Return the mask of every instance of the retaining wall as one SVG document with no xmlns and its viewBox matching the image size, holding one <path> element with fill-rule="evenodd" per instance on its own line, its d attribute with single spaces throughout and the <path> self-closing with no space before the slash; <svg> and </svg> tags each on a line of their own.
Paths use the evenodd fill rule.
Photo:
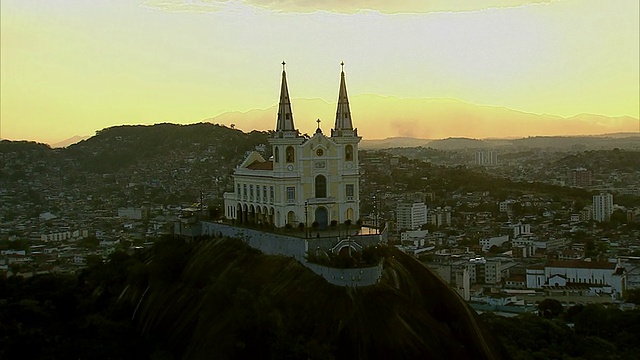
<svg viewBox="0 0 640 360">
<path fill-rule="evenodd" d="M 313 247 L 330 248 L 340 240 L 323 238 L 317 239 L 305 239 L 244 228 L 213 222 L 201 222 L 202 228 L 202 235 L 231 237 L 243 239 L 248 245 L 269 255 L 281 255 L 293 257 L 306 267 L 322 277 L 330 283 L 339 286 L 367 286 L 376 284 L 380 279 L 382 272 L 382 263 L 374 267 L 341 269 L 329 267 L 308 262 L 305 258 L 311 242 Z M 374 237 L 366 236 L 364 247 L 377 244 Z M 360 242 L 360 238 L 353 237 L 354 241 Z"/>
</svg>

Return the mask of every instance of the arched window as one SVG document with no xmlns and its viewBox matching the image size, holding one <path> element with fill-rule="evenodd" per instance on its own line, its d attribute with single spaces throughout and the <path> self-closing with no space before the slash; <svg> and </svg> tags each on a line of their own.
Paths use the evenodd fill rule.
<svg viewBox="0 0 640 360">
<path fill-rule="evenodd" d="M 352 161 L 353 159 L 353 147 L 350 145 L 346 145 L 345 150 L 345 160 L 348 161 Z"/>
<path fill-rule="evenodd" d="M 274 149 L 274 159 L 277 164 L 279 161 L 279 148 L 276 146 Z"/>
<path fill-rule="evenodd" d="M 294 148 L 291 146 L 290 146 L 286 148 L 286 161 L 287 163 L 291 163 L 295 161 L 295 155 Z"/>
<path fill-rule="evenodd" d="M 346 212 L 345 213 L 345 219 L 350 221 L 351 223 L 353 220 L 354 216 L 354 212 L 352 208 L 348 208 Z"/>
<path fill-rule="evenodd" d="M 326 198 L 327 196 L 327 182 L 326 177 L 322 175 L 318 175 L 315 179 L 315 197 L 318 198 Z"/>
</svg>

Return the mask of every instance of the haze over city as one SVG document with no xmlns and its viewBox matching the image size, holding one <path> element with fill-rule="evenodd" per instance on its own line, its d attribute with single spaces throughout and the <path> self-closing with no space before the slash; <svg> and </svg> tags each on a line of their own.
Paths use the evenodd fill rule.
<svg viewBox="0 0 640 360">
<path fill-rule="evenodd" d="M 285 59 L 296 123 L 302 132 L 313 132 L 319 117 L 328 128 L 333 121 L 340 61 L 344 61 L 355 119 L 365 140 L 403 135 L 426 138 L 590 134 L 638 131 L 639 103 L 639 5 L 637 1 L 451 1 L 426 4 L 421 1 L 371 2 L 307 1 L 303 2 L 227 1 L 90 1 L 68 0 L 52 2 L 7 0 L 1 3 L 1 49 L 0 138 L 55 143 L 75 135 L 90 136 L 102 128 L 124 124 L 187 123 L 211 121 L 247 131 L 273 128 L 281 62 Z"/>
</svg>

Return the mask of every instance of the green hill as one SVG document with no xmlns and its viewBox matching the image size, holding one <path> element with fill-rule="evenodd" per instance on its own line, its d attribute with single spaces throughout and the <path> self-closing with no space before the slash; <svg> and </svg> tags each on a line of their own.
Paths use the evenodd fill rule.
<svg viewBox="0 0 640 360">
<path fill-rule="evenodd" d="M 267 143 L 267 133 L 256 131 L 247 133 L 215 124 L 205 123 L 186 125 L 179 125 L 166 123 L 149 126 L 140 125 L 136 126 L 120 126 L 108 128 L 98 131 L 96 135 L 88 139 L 72 145 L 63 150 L 63 154 L 76 161 L 79 167 L 84 170 L 100 173 L 112 172 L 143 161 L 155 161 L 171 155 L 182 155 L 196 152 L 201 153 L 210 153 L 218 159 L 233 159 L 244 156 L 245 151 L 253 149 L 255 145 Z"/>
</svg>

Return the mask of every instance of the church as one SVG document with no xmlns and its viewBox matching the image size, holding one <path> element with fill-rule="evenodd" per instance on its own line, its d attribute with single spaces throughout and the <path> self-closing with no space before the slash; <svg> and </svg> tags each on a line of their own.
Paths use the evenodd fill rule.
<svg viewBox="0 0 640 360">
<path fill-rule="evenodd" d="M 353 125 L 347 92 L 343 62 L 341 74 L 335 122 L 329 136 L 324 134 L 317 119 L 318 126 L 313 136 L 302 135 L 295 125 L 286 78 L 285 63 L 283 64 L 279 104 L 275 129 L 268 141 L 273 155 L 267 160 L 257 152 L 251 152 L 234 171 L 234 191 L 224 193 L 225 217 L 240 223 L 268 224 L 277 227 L 317 226 L 322 229 L 333 223 L 339 224 L 349 221 L 355 223 L 360 217 L 358 145 L 361 139 Z"/>
</svg>

